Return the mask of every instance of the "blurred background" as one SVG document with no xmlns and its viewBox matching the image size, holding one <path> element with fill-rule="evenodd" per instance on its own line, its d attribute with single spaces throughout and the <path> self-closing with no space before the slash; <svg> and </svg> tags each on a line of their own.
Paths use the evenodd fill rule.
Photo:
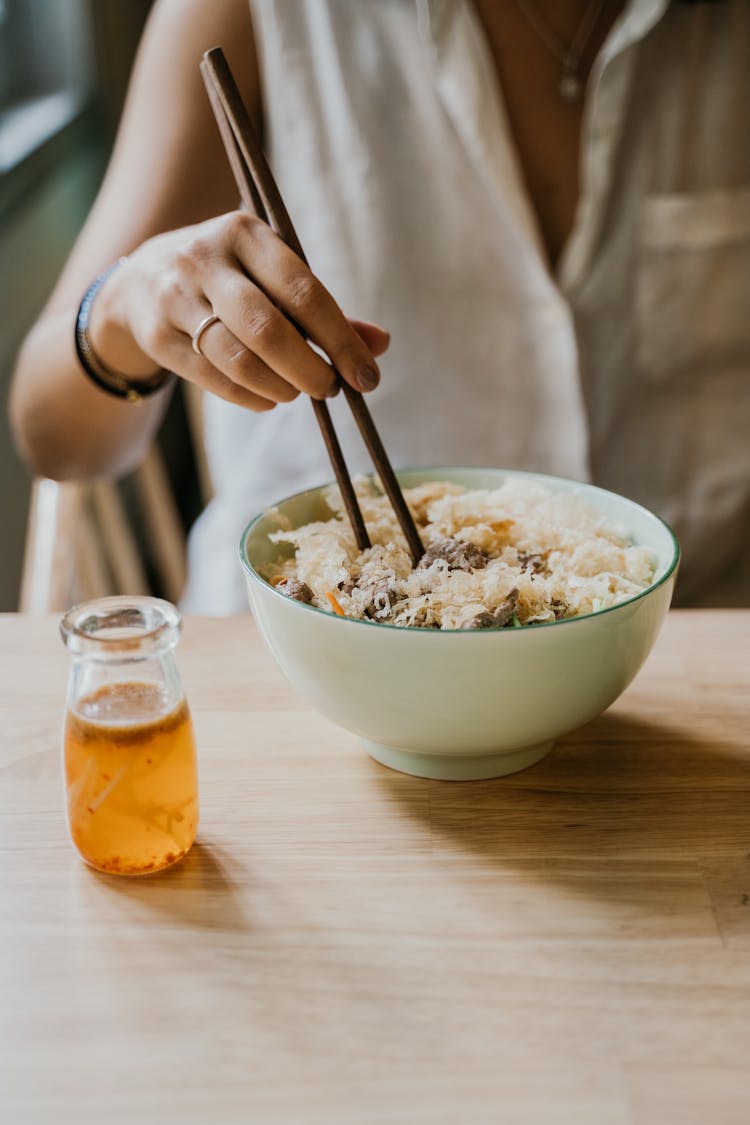
<svg viewBox="0 0 750 1125">
<path fill-rule="evenodd" d="M 7 401 L 12 365 L 21 340 L 43 306 L 88 211 L 105 168 L 125 94 L 129 73 L 152 0 L 0 0 L 0 379 L 3 407 L 0 434 L 0 522 L 4 544 L 0 556 L 0 612 L 19 607 L 32 481 L 13 448 L 7 417 Z M 160 438 L 181 523 L 185 530 L 200 509 L 201 499 L 184 420 L 185 404 L 176 397 Z M 125 480 L 115 490 L 135 537 L 148 536 L 139 507 L 144 487 L 154 494 L 153 482 Z M 157 592 L 178 595 L 179 576 L 165 583 L 159 563 L 145 549 L 146 584 Z M 107 559 L 98 559 L 93 591 L 109 583 Z M 116 555 L 125 555 L 130 545 L 116 536 Z M 111 514 L 113 503 L 106 495 L 99 498 Z"/>
</svg>

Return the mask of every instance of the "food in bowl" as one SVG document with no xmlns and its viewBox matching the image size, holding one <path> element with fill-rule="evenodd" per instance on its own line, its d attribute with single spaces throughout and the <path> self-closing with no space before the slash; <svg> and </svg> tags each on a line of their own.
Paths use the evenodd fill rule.
<svg viewBox="0 0 750 1125">
<path fill-rule="evenodd" d="M 354 485 L 373 546 L 359 552 L 337 488 L 332 486 L 324 493 L 331 517 L 272 533 L 271 542 L 292 545 L 296 555 L 268 568 L 267 577 L 276 588 L 289 597 L 342 616 L 396 626 L 441 629 L 511 628 L 565 619 L 611 607 L 647 589 L 654 577 L 654 558 L 647 546 L 633 544 L 623 527 L 616 527 L 580 496 L 554 491 L 540 482 L 511 476 L 495 489 L 473 489 L 448 481 L 427 481 L 403 491 L 426 549 L 422 560 L 414 567 L 390 502 L 372 478 L 359 478 Z"/>
<path fill-rule="evenodd" d="M 561 501 L 576 498 L 595 511 L 603 523 L 648 557 L 654 570 L 649 584 L 614 604 L 570 617 L 540 621 L 523 628 L 401 628 L 388 621 L 350 617 L 286 596 L 269 579 L 296 567 L 290 532 L 331 519 L 330 490 L 327 485 L 290 496 L 256 516 L 243 533 L 239 554 L 258 629 L 285 676 L 314 709 L 360 738 L 371 757 L 393 769 L 423 777 L 460 781 L 496 777 L 533 765 L 549 752 L 555 740 L 599 715 L 620 695 L 643 665 L 669 607 L 680 552 L 672 531 L 656 515 L 624 497 L 593 486 L 561 478 L 502 469 L 428 468 L 397 473 L 401 485 L 406 491 L 437 482 L 460 486 L 467 495 L 478 490 L 500 491 L 510 484 L 542 486 Z M 377 520 L 367 519 L 370 536 L 378 538 Z"/>
</svg>

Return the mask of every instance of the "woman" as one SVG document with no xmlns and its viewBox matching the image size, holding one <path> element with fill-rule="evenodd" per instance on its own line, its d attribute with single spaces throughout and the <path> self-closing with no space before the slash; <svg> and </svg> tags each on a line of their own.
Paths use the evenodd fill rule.
<svg viewBox="0 0 750 1125">
<path fill-rule="evenodd" d="M 229 613 L 244 604 L 235 551 L 242 526 L 263 504 L 331 476 L 305 394 L 323 397 L 335 390 L 331 368 L 284 320 L 288 312 L 351 384 L 369 392 L 379 383 L 378 357 L 388 349 L 372 410 L 395 465 L 496 463 L 586 478 L 642 501 L 672 523 L 684 545 L 681 599 L 750 602 L 750 316 L 750 6 L 739 0 L 707 5 L 648 0 L 474 0 L 252 0 L 158 0 L 142 44 L 116 149 L 98 200 L 56 290 L 22 349 L 11 399 L 18 442 L 36 471 L 59 478 L 123 472 L 138 462 L 159 424 L 174 373 L 205 388 L 207 450 L 217 495 L 192 533 L 187 609 Z M 263 225 L 241 213 L 197 67 L 203 49 L 223 44 L 247 103 L 263 129 L 272 166 L 314 271 L 307 270 Z M 334 415 L 352 469 L 367 468 L 352 422 L 336 402 Z M 125 255 L 84 306 L 76 356 L 74 329 L 81 299 L 95 276 Z M 116 396 L 137 388 L 141 402 Z"/>
</svg>

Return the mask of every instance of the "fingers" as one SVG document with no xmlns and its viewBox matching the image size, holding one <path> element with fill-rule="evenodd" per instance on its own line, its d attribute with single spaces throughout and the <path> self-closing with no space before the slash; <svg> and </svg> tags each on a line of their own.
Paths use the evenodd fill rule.
<svg viewBox="0 0 750 1125">
<path fill-rule="evenodd" d="M 219 321 L 209 326 L 201 336 L 200 349 L 205 360 L 216 370 L 232 382 L 271 404 L 290 402 L 298 396 L 299 390 L 269 367 L 263 360 L 248 350 L 226 326 Z"/>
<path fill-rule="evenodd" d="M 334 392 L 336 374 L 325 360 L 311 349 L 301 335 L 265 294 L 238 270 L 218 272 L 207 279 L 205 289 L 206 296 L 216 315 L 244 347 L 294 388 L 321 400 Z"/>
<path fill-rule="evenodd" d="M 289 402 L 298 397 L 299 391 L 244 346 L 220 319 L 211 323 L 200 335 L 198 356 L 192 346 L 192 333 L 210 312 L 209 305 L 194 303 L 185 306 L 175 318 L 177 322 L 168 338 L 168 356 L 170 365 L 203 389 L 211 391 L 232 402 L 257 410 L 269 410 L 278 403 Z"/>
<path fill-rule="evenodd" d="M 386 350 L 390 337 L 381 327 L 364 321 L 349 322 L 329 293 L 305 265 L 264 223 L 238 212 L 153 238 L 132 253 L 120 276 L 122 293 L 112 318 L 112 346 L 122 338 L 140 361 L 144 356 L 232 402 L 262 411 L 294 399 L 301 391 L 319 400 L 336 393 L 340 384 L 336 372 L 359 390 L 372 389 L 380 379 L 375 357 Z M 191 337 L 203 319 L 212 314 L 219 318 L 201 334 L 199 357 L 191 349 Z"/>
<path fill-rule="evenodd" d="M 267 412 L 275 408 L 276 403 L 255 393 L 224 375 L 208 361 L 194 356 L 190 359 L 186 359 L 186 371 L 189 375 L 190 381 L 203 390 L 214 394 L 233 404 L 250 410 L 255 413 Z"/>
<path fill-rule="evenodd" d="M 283 310 L 329 357 L 334 367 L 348 383 L 363 391 L 372 390 L 379 382 L 380 374 L 372 352 L 365 341 L 350 323 L 327 290 L 308 268 L 264 223 L 244 217 L 247 221 L 238 223 L 233 233 L 235 250 L 244 268 L 256 284 L 270 299 L 269 304 Z M 281 332 L 275 327 L 270 330 L 274 342 L 282 340 Z M 239 337 L 245 339 L 240 330 Z M 262 323 L 266 327 L 265 316 Z"/>
<path fill-rule="evenodd" d="M 201 355 L 197 355 L 192 348 L 191 334 L 172 324 L 162 324 L 157 333 L 153 329 L 146 337 L 146 344 L 162 368 L 175 372 L 204 390 L 215 394 L 232 403 L 257 412 L 272 410 L 277 402 L 296 396 L 297 392 L 283 383 L 273 372 L 262 371 L 262 365 L 217 321 L 203 332 L 200 342 Z M 207 315 L 204 307 L 196 306 L 194 319 L 195 327 Z M 242 361 L 237 355 L 243 352 Z"/>
</svg>

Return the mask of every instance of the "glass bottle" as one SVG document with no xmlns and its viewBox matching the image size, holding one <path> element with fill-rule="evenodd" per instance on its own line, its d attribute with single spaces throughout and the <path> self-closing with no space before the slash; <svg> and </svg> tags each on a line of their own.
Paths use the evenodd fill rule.
<svg viewBox="0 0 750 1125">
<path fill-rule="evenodd" d="M 62 637 L 73 658 L 68 684 L 63 743 L 63 758 L 69 831 L 75 846 L 85 862 L 104 872 L 131 875 L 151 873 L 176 863 L 187 853 L 195 838 L 198 822 L 197 767 L 192 723 L 173 653 L 181 631 L 181 615 L 171 603 L 156 598 L 120 596 L 94 600 L 70 609 L 61 622 Z"/>
</svg>

